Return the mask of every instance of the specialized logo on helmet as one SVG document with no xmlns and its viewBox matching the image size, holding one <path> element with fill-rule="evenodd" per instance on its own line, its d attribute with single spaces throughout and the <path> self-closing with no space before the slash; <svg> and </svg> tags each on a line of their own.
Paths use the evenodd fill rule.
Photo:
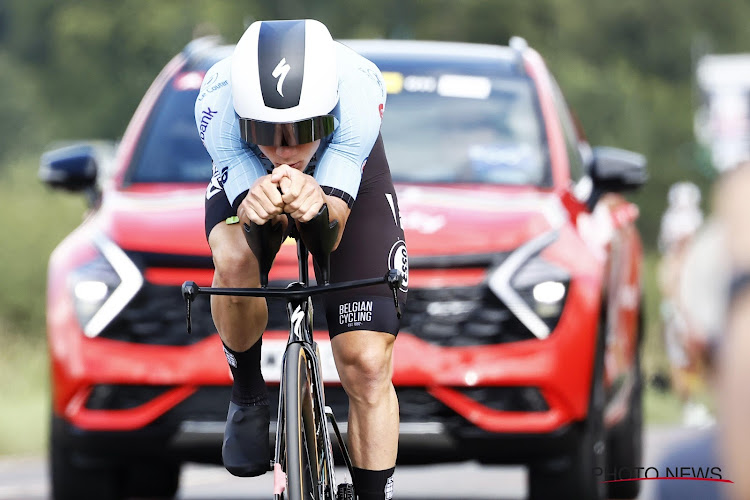
<svg viewBox="0 0 750 500">
<path fill-rule="evenodd" d="M 286 59 L 282 58 L 278 64 L 272 72 L 272 76 L 279 79 L 277 83 L 276 89 L 280 96 L 284 97 L 282 89 L 284 81 L 287 75 L 291 68 L 289 64 L 286 63 Z"/>
</svg>

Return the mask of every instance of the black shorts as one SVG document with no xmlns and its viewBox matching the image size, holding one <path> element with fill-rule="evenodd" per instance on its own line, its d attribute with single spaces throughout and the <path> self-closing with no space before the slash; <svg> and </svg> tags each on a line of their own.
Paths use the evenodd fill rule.
<svg viewBox="0 0 750 500">
<path fill-rule="evenodd" d="M 403 310 L 406 301 L 408 281 L 408 257 L 403 232 L 401 228 L 397 199 L 385 153 L 382 138 L 378 138 L 365 164 L 358 194 L 352 208 L 339 247 L 331 254 L 330 283 L 384 276 L 389 269 L 395 268 L 401 270 L 406 278 L 399 294 L 399 301 Z M 331 338 L 343 332 L 358 330 L 368 330 L 386 332 L 397 335 L 400 325 L 396 313 L 391 292 L 386 284 L 352 290 L 325 294 L 325 304 L 326 318 Z M 223 193 L 207 199 L 205 225 L 207 238 L 213 226 L 237 214 Z"/>
</svg>

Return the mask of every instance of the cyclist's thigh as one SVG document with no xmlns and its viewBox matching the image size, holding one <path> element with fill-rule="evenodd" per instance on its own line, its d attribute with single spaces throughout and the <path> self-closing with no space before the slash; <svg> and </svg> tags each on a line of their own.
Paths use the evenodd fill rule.
<svg viewBox="0 0 750 500">
<path fill-rule="evenodd" d="M 381 138 L 378 139 L 364 168 L 362 183 L 338 248 L 331 256 L 331 282 L 338 282 L 383 276 L 391 268 L 400 269 L 408 278 L 408 261 L 403 232 L 401 228 L 397 201 Z M 347 331 L 362 330 L 385 332 L 396 335 L 400 326 L 396 313 L 390 289 L 384 284 L 370 287 L 326 295 L 326 316 L 331 337 Z M 399 294 L 400 302 L 405 303 L 407 284 L 406 280 Z"/>
<path fill-rule="evenodd" d="M 207 239 L 211 250 L 216 271 L 227 278 L 232 274 L 241 279 L 245 286 L 257 286 L 259 279 L 257 260 L 247 244 L 241 224 L 226 221 L 237 214 L 222 191 L 206 200 L 205 207 L 205 227 Z"/>
</svg>

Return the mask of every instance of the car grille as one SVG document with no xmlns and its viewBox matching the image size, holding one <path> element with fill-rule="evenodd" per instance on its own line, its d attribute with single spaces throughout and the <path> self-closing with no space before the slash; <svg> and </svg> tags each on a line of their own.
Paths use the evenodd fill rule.
<svg viewBox="0 0 750 500">
<path fill-rule="evenodd" d="M 427 289 L 410 289 L 402 324 L 401 331 L 409 332 L 430 343 L 443 346 L 465 346 L 507 343 L 534 338 L 532 334 L 486 286 L 481 285 L 473 287 L 437 288 Z"/>
<path fill-rule="evenodd" d="M 446 423 L 462 418 L 452 410 L 429 394 L 424 388 L 416 387 L 402 387 L 395 388 L 399 403 L 399 414 L 401 423 L 432 421 Z M 331 407 L 338 422 L 346 422 L 348 417 L 348 398 L 342 386 L 325 386 L 325 405 Z M 269 386 L 269 400 L 271 407 L 272 415 L 274 415 L 278 406 L 278 394 L 279 386 Z"/>
<path fill-rule="evenodd" d="M 147 344 L 180 346 L 193 344 L 216 332 L 211 313 L 209 296 L 200 296 L 193 302 L 191 310 L 192 333 L 187 335 L 185 305 L 181 292 L 181 287 L 156 285 L 145 282 L 138 294 L 99 336 L 129 342 Z M 289 326 L 284 300 L 268 299 L 269 319 L 267 329 L 287 331 Z M 322 301 L 316 298 L 313 302 L 315 327 L 323 330 L 327 329 Z M 268 286 L 286 286 L 286 283 L 272 283 Z"/>
<path fill-rule="evenodd" d="M 175 387 L 173 386 L 122 385 L 103 384 L 94 386 L 85 406 L 92 410 L 122 410 L 135 408 L 144 404 Z M 227 405 L 231 394 L 231 386 L 204 386 L 165 415 L 168 419 L 204 421 L 220 421 L 226 418 Z M 459 417 L 455 412 L 433 397 L 424 388 L 412 387 L 396 387 L 399 400 L 401 422 L 415 422 L 436 421 L 447 422 Z M 341 386 L 325 386 L 326 405 L 332 408 L 338 421 L 346 422 L 348 415 L 348 397 Z M 279 391 L 279 385 L 268 385 L 268 398 L 272 416 L 277 414 Z"/>
<path fill-rule="evenodd" d="M 93 387 L 85 404 L 85 408 L 92 410 L 124 410 L 136 408 L 150 401 L 172 389 L 172 386 L 149 385 L 128 385 L 100 384 Z"/>
<path fill-rule="evenodd" d="M 442 346 L 465 346 L 507 343 L 535 338 L 529 331 L 484 284 L 470 287 L 410 288 L 400 331 L 410 333 L 431 344 Z M 139 292 L 120 314 L 101 333 L 102 337 L 134 343 L 183 346 L 195 343 L 216 332 L 211 315 L 209 297 L 199 296 L 192 304 L 192 335 L 186 333 L 185 308 L 180 286 L 166 286 L 145 282 Z M 130 252 L 130 256 L 140 268 L 155 267 L 212 268 L 211 258 L 153 254 Z M 439 268 L 486 267 L 501 260 L 502 255 L 454 256 L 449 261 L 416 259 L 413 268 Z M 285 331 L 289 329 L 284 299 L 268 299 L 269 317 L 267 329 Z M 315 312 L 314 325 L 317 330 L 327 330 L 322 298 L 316 296 L 313 301 Z M 271 282 L 269 286 L 284 287 L 288 282 Z"/>
<path fill-rule="evenodd" d="M 140 291 L 118 316 L 101 332 L 100 337 L 135 343 L 179 346 L 193 344 L 216 332 L 211 315 L 209 298 L 202 296 L 193 301 L 191 313 L 192 334 L 187 334 L 185 305 L 180 287 L 155 285 L 145 282 Z"/>
<path fill-rule="evenodd" d="M 549 411 L 549 407 L 545 399 L 540 390 L 536 387 L 506 387 L 488 386 L 486 387 L 455 387 L 454 389 L 485 406 L 497 411 L 528 412 L 542 412 Z"/>
</svg>

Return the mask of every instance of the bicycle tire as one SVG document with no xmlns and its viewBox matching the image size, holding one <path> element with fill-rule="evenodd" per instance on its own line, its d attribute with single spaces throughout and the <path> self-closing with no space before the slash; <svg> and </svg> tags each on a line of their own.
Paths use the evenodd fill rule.
<svg viewBox="0 0 750 500">
<path fill-rule="evenodd" d="M 316 441 L 315 422 L 311 376 L 308 364 L 308 355 L 299 343 L 293 343 L 288 346 L 284 375 L 284 386 L 286 413 L 284 425 L 285 435 L 285 449 L 287 481 L 286 495 L 289 500 L 320 500 L 319 450 Z"/>
</svg>

